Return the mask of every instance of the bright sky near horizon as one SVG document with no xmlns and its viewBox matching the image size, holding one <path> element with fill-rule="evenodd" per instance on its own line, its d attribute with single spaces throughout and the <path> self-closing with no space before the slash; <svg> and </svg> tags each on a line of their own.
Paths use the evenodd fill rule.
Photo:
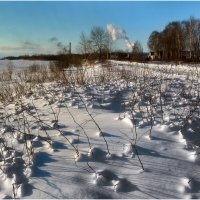
<svg viewBox="0 0 200 200">
<path fill-rule="evenodd" d="M 88 36 L 93 26 L 99 26 L 106 28 L 107 24 L 111 24 L 124 29 L 131 42 L 138 40 L 142 43 L 144 51 L 148 51 L 147 44 L 148 38 L 152 31 L 156 30 L 161 31 L 170 22 L 174 20 L 185 20 L 192 16 L 196 18 L 200 18 L 200 2 L 196 1 L 140 1 L 71 1 L 42 1 L 44 2 L 37 1 L 33 2 L 25 1 L 17 2 L 14 1 L 10 2 L 0 2 L 0 57 L 11 55 L 33 54 L 40 53 L 56 53 L 58 50 L 57 43 L 67 45 L 70 41 L 72 44 L 72 51 L 77 52 L 77 45 L 80 37 L 80 33 L 83 32 Z M 125 48 L 121 43 L 117 44 L 119 49 Z"/>
</svg>

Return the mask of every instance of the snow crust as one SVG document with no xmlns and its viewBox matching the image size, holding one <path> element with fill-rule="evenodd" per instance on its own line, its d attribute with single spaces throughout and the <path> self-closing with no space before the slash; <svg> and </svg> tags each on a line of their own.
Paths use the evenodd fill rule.
<svg viewBox="0 0 200 200">
<path fill-rule="evenodd" d="M 1 140 L 0 159 L 0 198 L 27 198 L 31 199 L 70 198 L 90 199 L 101 198 L 131 199 L 154 198 L 200 198 L 200 173 L 197 141 L 192 140 L 199 134 L 199 118 L 194 121 L 188 121 L 188 127 L 179 124 L 178 117 L 184 110 L 185 97 L 176 100 L 177 91 L 183 84 L 190 85 L 185 75 L 189 69 L 185 66 L 174 66 L 153 64 L 143 64 L 112 61 L 118 69 L 129 69 L 135 66 L 143 68 L 149 68 L 154 72 L 161 68 L 173 69 L 178 68 L 176 73 L 170 77 L 173 85 L 166 95 L 166 98 L 174 97 L 174 102 L 177 113 L 172 112 L 172 106 L 166 104 L 163 120 L 160 109 L 156 110 L 157 114 L 155 118 L 156 123 L 151 124 L 151 120 L 146 120 L 145 110 L 151 107 L 141 102 L 141 111 L 137 110 L 133 112 L 124 112 L 123 107 L 133 105 L 130 93 L 133 94 L 134 83 L 127 84 L 122 80 L 113 80 L 108 83 L 89 83 L 84 86 L 77 86 L 76 92 L 67 92 L 61 101 L 62 88 L 56 83 L 48 83 L 44 86 L 56 94 L 53 106 L 54 112 L 45 99 L 50 98 L 47 93 L 46 97 L 36 94 L 29 97 L 24 97 L 23 101 L 29 111 L 26 115 L 31 127 L 26 129 L 26 135 L 12 127 L 17 127 L 18 114 L 22 110 L 16 110 L 15 104 L 11 103 L 0 109 L 2 116 L 6 112 L 13 115 L 12 121 L 4 124 L 1 117 L 0 142 Z M 88 69 L 88 74 L 95 76 L 103 71 L 102 65 L 96 64 L 93 69 Z M 43 122 L 36 120 L 38 112 Z M 87 111 L 79 95 L 88 107 Z M 135 97 L 139 96 L 139 91 L 135 91 Z M 55 120 L 55 113 L 59 115 Z M 25 138 L 27 142 L 27 147 L 24 142 Z M 74 116 L 75 120 L 71 117 L 70 113 Z M 178 82 L 172 82 L 178 78 Z M 149 98 L 147 94 L 144 98 Z M 142 167 L 140 161 L 142 162 L 144 169 Z"/>
</svg>

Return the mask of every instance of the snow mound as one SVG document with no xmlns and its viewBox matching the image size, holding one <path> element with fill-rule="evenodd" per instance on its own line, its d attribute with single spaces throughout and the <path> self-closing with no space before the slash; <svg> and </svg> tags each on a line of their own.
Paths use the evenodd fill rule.
<svg viewBox="0 0 200 200">
<path fill-rule="evenodd" d="M 126 117 L 123 119 L 122 120 L 122 121 L 131 127 L 133 127 L 133 124 L 130 118 Z"/>
<path fill-rule="evenodd" d="M 74 158 L 76 162 L 87 162 L 88 160 L 88 155 L 81 153 L 77 154 L 79 155 L 75 154 Z"/>
<path fill-rule="evenodd" d="M 152 140 L 152 138 L 149 134 L 144 137 L 148 140 Z"/>
<path fill-rule="evenodd" d="M 100 170 L 95 174 L 93 175 L 95 179 L 94 182 L 97 185 L 101 186 L 105 186 L 112 185 L 112 181 L 118 178 L 117 175 L 112 172 L 112 171 L 106 169 L 104 170 Z"/>
<path fill-rule="evenodd" d="M 98 147 L 92 147 L 94 148 L 90 149 L 88 154 L 89 158 L 90 158 L 97 161 L 102 161 L 106 159 L 108 154 L 109 153 L 103 150 Z"/>
<path fill-rule="evenodd" d="M 120 178 L 117 180 L 113 180 L 112 182 L 114 190 L 114 191 L 119 192 L 130 192 L 137 189 L 138 188 L 125 178 Z"/>
<path fill-rule="evenodd" d="M 103 132 L 101 131 L 97 131 L 95 135 L 99 136 L 97 137 L 102 137 L 103 136 Z"/>
<path fill-rule="evenodd" d="M 69 140 L 71 144 L 77 144 L 81 142 L 79 141 L 81 140 L 72 138 L 70 139 Z"/>
<path fill-rule="evenodd" d="M 131 155 L 133 158 L 135 154 L 135 153 L 133 144 L 129 143 L 127 144 L 125 144 L 124 147 L 124 151 L 123 151 L 125 155 L 128 155 L 126 156 Z"/>
<path fill-rule="evenodd" d="M 107 169 L 103 170 L 99 170 L 96 174 L 93 175 L 94 179 L 94 184 L 96 184 L 98 186 L 112 186 L 113 190 L 116 192 L 129 192 L 134 190 L 138 187 L 136 187 L 129 181 L 125 178 L 121 178 L 116 175 L 116 174 L 111 171 Z"/>
</svg>

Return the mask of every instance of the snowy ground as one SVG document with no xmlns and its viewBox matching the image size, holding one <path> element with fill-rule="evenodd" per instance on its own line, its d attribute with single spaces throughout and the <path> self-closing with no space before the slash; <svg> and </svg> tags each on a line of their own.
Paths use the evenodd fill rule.
<svg viewBox="0 0 200 200">
<path fill-rule="evenodd" d="M 38 65 L 47 66 L 49 65 L 49 61 L 44 61 L 32 60 L 34 61 L 28 60 L 0 60 L 0 71 L 5 70 L 9 67 L 13 67 L 16 70 L 23 69 L 32 65 Z"/>
<path fill-rule="evenodd" d="M 145 198 L 200 198 L 200 165 L 198 152 L 199 148 L 200 125 L 198 92 L 199 86 L 197 75 L 192 69 L 187 69 L 183 66 L 179 66 L 180 71 L 173 66 L 160 66 L 159 71 L 156 64 L 149 65 L 145 64 L 131 64 L 113 61 L 114 70 L 110 72 L 102 70 L 99 64 L 89 73 L 94 81 L 89 81 L 84 85 L 72 85 L 64 86 L 59 83 L 49 83 L 38 87 L 38 91 L 33 94 L 24 96 L 20 101 L 2 105 L 0 109 L 1 117 L 0 158 L 0 198 L 28 198 L 32 199 L 55 198 L 130 198 L 138 199 Z M 108 76 L 109 81 L 99 82 L 93 79 Z M 119 69 L 126 69 L 127 74 L 120 75 Z M 145 68 L 151 69 L 144 72 Z M 162 92 L 159 97 L 160 88 Z M 148 100 L 150 94 L 152 99 Z"/>
</svg>

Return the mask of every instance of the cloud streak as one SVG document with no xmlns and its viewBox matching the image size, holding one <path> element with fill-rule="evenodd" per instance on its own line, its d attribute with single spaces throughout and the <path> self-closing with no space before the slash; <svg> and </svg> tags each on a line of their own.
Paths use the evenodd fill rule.
<svg viewBox="0 0 200 200">
<path fill-rule="evenodd" d="M 48 50 L 43 47 L 39 44 L 33 42 L 29 40 L 24 40 L 26 41 L 20 41 L 20 43 L 19 44 L 14 46 L 15 45 L 11 46 L 5 46 L 7 45 L 0 46 L 0 54 L 4 54 L 9 55 L 18 54 L 16 55 L 22 54 L 33 53 L 31 54 L 41 53 L 45 53 L 50 52 L 48 48 Z"/>
<path fill-rule="evenodd" d="M 58 42 L 58 38 L 56 37 L 51 37 L 51 39 L 50 37 L 48 41 L 51 42 Z"/>
<path fill-rule="evenodd" d="M 22 43 L 20 48 L 23 49 L 27 49 L 32 50 L 41 49 L 41 46 L 39 44 L 31 42 L 32 41 L 27 40 L 23 42 Z"/>
<path fill-rule="evenodd" d="M 60 42 L 58 38 L 56 37 L 51 37 L 51 39 L 50 37 L 48 41 L 54 44 L 57 48 L 61 50 L 62 49 L 66 49 L 67 47 L 67 45 L 63 44 L 65 43 Z"/>
</svg>

